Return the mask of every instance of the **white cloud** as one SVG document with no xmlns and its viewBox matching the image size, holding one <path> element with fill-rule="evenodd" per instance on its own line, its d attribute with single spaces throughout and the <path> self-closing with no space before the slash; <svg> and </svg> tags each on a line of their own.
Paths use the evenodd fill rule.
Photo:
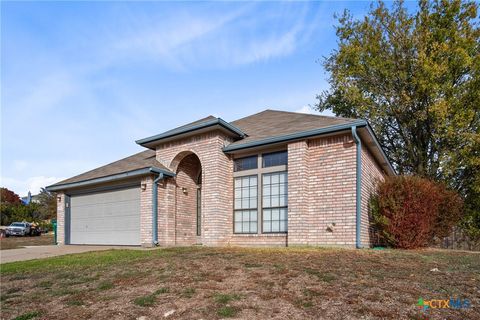
<svg viewBox="0 0 480 320">
<path fill-rule="evenodd" d="M 318 112 L 314 112 L 314 110 L 309 106 L 306 105 L 304 106 L 299 109 L 298 109 L 294 111 L 298 113 L 313 114 Z"/>
<path fill-rule="evenodd" d="M 29 190 L 33 194 L 38 194 L 40 191 L 40 189 L 65 179 L 66 178 L 60 177 L 53 177 L 38 176 L 34 177 L 31 177 L 25 180 L 23 180 L 7 177 L 1 177 L 1 186 L 9 189 L 13 191 L 21 196 L 26 196 Z"/>
</svg>

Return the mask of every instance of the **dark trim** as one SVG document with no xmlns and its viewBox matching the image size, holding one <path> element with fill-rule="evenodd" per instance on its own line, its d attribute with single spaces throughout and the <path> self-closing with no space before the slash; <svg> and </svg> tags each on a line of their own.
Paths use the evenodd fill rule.
<svg viewBox="0 0 480 320">
<path fill-rule="evenodd" d="M 228 153 L 249 148 L 261 146 L 270 144 L 286 142 L 299 139 L 340 131 L 349 129 L 353 126 L 361 127 L 363 126 L 367 126 L 367 122 L 364 120 L 357 120 L 357 121 L 345 124 L 331 126 L 323 128 L 304 131 L 294 133 L 286 135 L 268 138 L 263 139 L 245 143 L 241 144 L 230 145 L 224 148 L 223 147 L 223 152 Z"/>
<path fill-rule="evenodd" d="M 65 194 L 64 199 L 64 244 L 69 245 L 67 244 L 71 244 L 71 199 L 70 195 Z"/>
<path fill-rule="evenodd" d="M 51 191 L 56 191 L 65 190 L 70 188 L 74 188 L 88 186 L 101 183 L 109 182 L 140 176 L 147 175 L 153 173 L 159 174 L 162 173 L 167 176 L 171 177 L 175 177 L 175 174 L 167 170 L 155 167 L 145 167 L 147 168 L 138 169 L 107 176 L 80 181 L 76 182 L 68 183 L 53 185 L 46 187 L 46 190 Z"/>
<path fill-rule="evenodd" d="M 377 137 L 370 125 L 369 123 L 366 127 L 368 132 L 372 137 L 373 140 L 376 145 L 376 146 L 380 151 L 386 163 L 393 173 L 394 175 L 398 175 L 397 174 L 396 170 L 395 170 L 384 152 L 383 148 L 381 146 L 378 141 Z"/>
<path fill-rule="evenodd" d="M 220 118 L 209 120 L 202 123 L 177 129 L 174 129 L 170 131 L 138 140 L 136 140 L 136 143 L 143 146 L 143 145 L 159 140 L 172 137 L 178 135 L 192 132 L 200 129 L 207 128 L 213 126 L 218 125 L 229 131 L 233 133 L 240 138 L 243 138 L 247 136 L 242 130 Z"/>
<path fill-rule="evenodd" d="M 134 181 L 118 185 L 110 186 L 106 186 L 87 189 L 73 190 L 72 190 L 68 192 L 69 196 L 73 197 L 77 196 L 84 195 L 99 193 L 109 191 L 114 191 L 118 190 L 136 188 L 140 188 L 140 184 L 141 184 L 140 180 L 136 180 L 138 181 Z"/>
</svg>

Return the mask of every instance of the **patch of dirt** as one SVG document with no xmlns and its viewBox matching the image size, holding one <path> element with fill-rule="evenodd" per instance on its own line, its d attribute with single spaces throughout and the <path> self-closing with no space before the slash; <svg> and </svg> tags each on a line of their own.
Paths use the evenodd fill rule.
<svg viewBox="0 0 480 320">
<path fill-rule="evenodd" d="M 47 234 L 42 234 L 41 236 L 23 237 L 16 237 L 0 238 L 0 250 L 16 249 L 21 248 L 27 246 L 37 246 L 50 245 L 54 245 L 54 236 L 52 232 Z"/>
<path fill-rule="evenodd" d="M 146 258 L 119 265 L 113 262 L 99 270 L 95 267 L 66 269 L 61 266 L 48 272 L 1 275 L 1 319 L 10 319 L 29 312 L 39 312 L 37 319 L 64 319 L 66 314 L 70 319 L 136 319 L 143 316 L 147 319 L 158 319 L 169 313 L 167 319 L 218 319 L 229 317 L 236 319 L 373 319 L 480 319 L 480 254 L 439 250 L 395 251 L 296 248 L 274 249 L 218 248 L 182 248 L 158 249 L 170 253 L 165 255 L 152 254 Z M 470 300 L 471 307 L 467 309 L 437 309 L 424 312 L 416 304 L 421 296 L 424 300 L 458 298 Z M 38 284 L 25 286 L 25 282 Z M 438 272 L 429 271 L 438 267 Z"/>
</svg>

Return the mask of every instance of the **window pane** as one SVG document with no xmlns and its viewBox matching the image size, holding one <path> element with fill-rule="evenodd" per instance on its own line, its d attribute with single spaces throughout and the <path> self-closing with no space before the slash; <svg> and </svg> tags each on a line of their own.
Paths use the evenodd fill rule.
<svg viewBox="0 0 480 320">
<path fill-rule="evenodd" d="M 268 167 L 282 165 L 287 165 L 288 159 L 288 155 L 287 151 L 280 151 L 282 152 L 277 152 L 265 154 L 262 155 L 263 161 L 263 167 Z"/>
<path fill-rule="evenodd" d="M 257 169 L 258 165 L 257 160 L 257 155 L 253 156 L 237 159 L 234 160 L 234 170 L 235 172 L 244 170 Z"/>
<path fill-rule="evenodd" d="M 264 209 L 263 212 L 263 217 L 264 221 L 269 220 L 271 220 L 271 210 L 269 209 Z"/>
<path fill-rule="evenodd" d="M 235 212 L 234 216 L 235 216 L 234 218 L 235 222 L 240 222 L 242 219 L 241 212 Z"/>
<path fill-rule="evenodd" d="M 263 190 L 263 195 L 265 196 L 269 196 L 271 191 L 269 190 L 271 190 L 271 186 L 269 185 L 265 185 L 264 183 Z"/>
<path fill-rule="evenodd" d="M 269 197 L 263 197 L 263 205 L 264 209 L 266 207 L 271 207 L 271 198 Z"/>
<path fill-rule="evenodd" d="M 252 233 L 256 233 L 257 231 L 257 221 L 253 221 L 255 222 L 250 222 L 250 231 L 248 232 Z"/>
<path fill-rule="evenodd" d="M 263 232 L 271 232 L 271 222 L 269 221 L 264 221 L 263 224 Z"/>
<path fill-rule="evenodd" d="M 263 232 L 287 232 L 287 210 L 288 187 L 287 184 L 287 172 L 276 172 L 263 175 L 262 184 L 263 195 L 262 199 L 263 215 L 262 219 L 263 227 Z"/>
<path fill-rule="evenodd" d="M 250 197 L 256 197 L 257 195 L 257 186 L 253 186 L 255 187 L 250 187 L 249 192 Z"/>
<path fill-rule="evenodd" d="M 272 180 L 271 183 L 274 184 L 278 184 L 279 182 L 279 174 L 272 174 L 271 179 Z"/>
<path fill-rule="evenodd" d="M 271 199 L 271 206 L 274 207 L 278 207 L 279 205 L 279 197 L 277 196 L 272 196 Z"/>
<path fill-rule="evenodd" d="M 235 227 L 234 232 L 238 233 L 242 233 L 242 223 L 240 222 L 235 222 Z"/>
<path fill-rule="evenodd" d="M 280 230 L 279 226 L 279 222 L 278 220 L 276 221 L 272 221 L 272 225 L 271 230 L 273 232 L 279 232 Z"/>
<path fill-rule="evenodd" d="M 271 216 L 272 218 L 270 219 L 275 220 L 279 220 L 280 218 L 279 213 L 279 209 L 273 209 L 272 212 Z"/>
</svg>

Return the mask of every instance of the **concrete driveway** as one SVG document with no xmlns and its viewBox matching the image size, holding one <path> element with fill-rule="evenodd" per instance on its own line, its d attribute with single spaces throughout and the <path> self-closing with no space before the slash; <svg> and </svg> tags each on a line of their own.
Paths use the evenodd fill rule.
<svg viewBox="0 0 480 320">
<path fill-rule="evenodd" d="M 49 245 L 47 246 L 32 246 L 18 249 L 0 250 L 0 263 L 6 263 L 11 262 L 45 258 L 70 254 L 87 252 L 94 251 L 100 251 L 112 249 L 126 249 L 131 247 L 107 246 L 67 245 L 55 246 L 57 245 Z"/>
</svg>

